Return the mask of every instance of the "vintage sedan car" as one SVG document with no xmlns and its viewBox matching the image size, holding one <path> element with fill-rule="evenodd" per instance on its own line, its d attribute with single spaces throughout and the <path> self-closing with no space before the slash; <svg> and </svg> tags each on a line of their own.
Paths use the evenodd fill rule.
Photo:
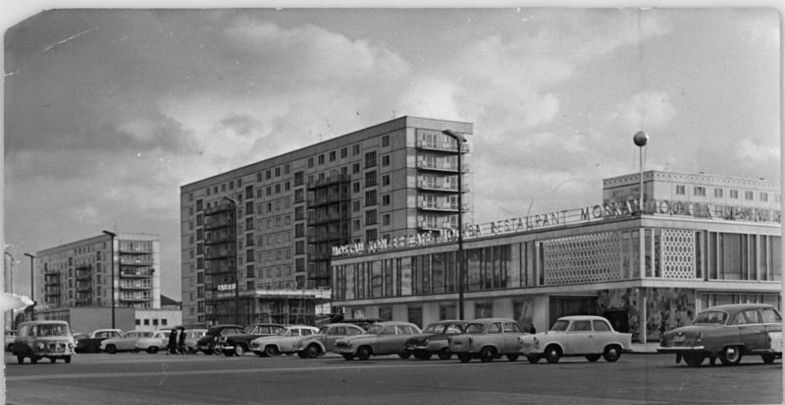
<svg viewBox="0 0 785 405">
<path fill-rule="evenodd" d="M 18 364 L 23 364 L 25 357 L 30 358 L 31 364 L 36 364 L 39 359 L 48 358 L 53 364 L 58 359 L 63 359 L 66 363 L 70 363 L 74 353 L 75 343 L 71 334 L 70 328 L 68 323 L 64 321 L 47 320 L 45 321 L 36 321 L 24 322 L 19 325 L 12 352 L 17 358 Z"/>
<path fill-rule="evenodd" d="M 105 352 L 112 354 L 114 354 L 120 351 L 138 351 L 135 345 L 140 338 L 151 337 L 154 333 L 151 331 L 128 331 L 117 337 L 106 339 L 100 342 L 100 349 Z"/>
<path fill-rule="evenodd" d="M 464 333 L 448 336 L 449 350 L 456 355 L 462 363 L 468 362 L 473 358 L 478 358 L 483 362 L 489 362 L 505 355 L 510 362 L 518 359 L 521 346 L 519 338 L 525 334 L 515 320 L 506 318 L 485 318 L 472 320 L 468 322 Z"/>
<path fill-rule="evenodd" d="M 334 351 L 342 356 L 347 360 L 351 360 L 356 357 L 361 360 L 367 360 L 373 355 L 384 355 L 397 354 L 404 359 L 410 357 L 409 353 L 404 350 L 404 343 L 413 335 L 421 333 L 421 330 L 416 325 L 406 322 L 388 321 L 373 324 L 364 334 L 342 338 L 336 341 Z"/>
<path fill-rule="evenodd" d="M 334 323 L 320 327 L 316 334 L 302 338 L 295 344 L 295 350 L 300 358 L 316 358 L 334 350 L 336 340 L 346 337 L 364 334 L 366 330 L 357 325 L 349 323 Z"/>
<path fill-rule="evenodd" d="M 98 329 L 83 337 L 79 337 L 75 340 L 76 344 L 76 353 L 97 353 L 101 352 L 100 344 L 103 340 L 122 336 L 123 331 L 120 329 Z"/>
<path fill-rule="evenodd" d="M 219 340 L 223 336 L 240 333 L 243 329 L 242 325 L 228 324 L 220 324 L 209 327 L 205 335 L 197 340 L 197 349 L 208 355 L 215 354 L 220 354 L 220 351 L 215 350 Z"/>
<path fill-rule="evenodd" d="M 261 324 L 250 325 L 239 333 L 233 334 L 222 335 L 219 339 L 215 350 L 220 351 L 227 356 L 232 356 L 236 355 L 241 356 L 250 350 L 250 344 L 252 340 L 261 337 L 275 335 L 284 329 L 284 325 L 268 323 L 259 323 Z"/>
<path fill-rule="evenodd" d="M 520 339 L 522 344 L 522 352 L 531 363 L 537 363 L 541 358 L 545 358 L 549 363 L 557 363 L 562 356 L 584 356 L 592 363 L 602 357 L 609 362 L 616 362 L 620 357 L 622 353 L 631 351 L 631 334 L 615 331 L 607 319 L 600 316 L 582 315 L 584 316 L 567 316 L 559 318 L 551 327 L 550 331 L 522 336 Z"/>
<path fill-rule="evenodd" d="M 448 338 L 449 336 L 465 332 L 467 321 L 453 320 L 443 320 L 428 325 L 420 335 L 416 335 L 408 339 L 405 344 L 405 350 L 410 353 L 416 358 L 422 360 L 428 360 L 435 354 L 442 360 L 447 360 L 451 358 L 452 354 L 449 349 Z"/>
<path fill-rule="evenodd" d="M 261 357 L 266 356 L 273 357 L 282 353 L 291 355 L 295 353 L 295 346 L 297 342 L 305 336 L 312 336 L 319 332 L 316 327 L 304 325 L 292 325 L 284 328 L 275 335 L 257 338 L 251 341 L 250 345 L 251 349 L 256 355 Z"/>
<path fill-rule="evenodd" d="M 152 336 L 139 338 L 135 345 L 135 349 L 141 351 L 146 351 L 147 353 L 154 354 L 161 350 L 165 350 L 168 345 L 169 334 L 172 332 L 172 329 L 162 329 L 153 332 Z"/>
<path fill-rule="evenodd" d="M 781 343 L 773 346 L 772 341 L 781 342 L 782 324 L 781 314 L 773 306 L 765 304 L 731 304 L 708 308 L 697 314 L 692 325 L 680 327 L 666 332 L 661 337 L 658 352 L 676 354 L 677 364 L 683 358 L 688 366 L 696 367 L 701 365 L 708 357 L 713 365 L 718 357 L 723 365 L 737 365 L 744 355 L 760 355 L 764 363 L 773 363 L 775 359 L 782 356 Z"/>
<path fill-rule="evenodd" d="M 185 329 L 186 338 L 185 340 L 186 350 L 190 353 L 198 353 L 198 341 L 206 335 L 208 329 Z"/>
</svg>

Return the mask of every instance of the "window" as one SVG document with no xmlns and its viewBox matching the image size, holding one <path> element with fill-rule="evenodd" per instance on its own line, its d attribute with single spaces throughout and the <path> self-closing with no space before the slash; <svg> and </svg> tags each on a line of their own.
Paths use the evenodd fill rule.
<svg viewBox="0 0 785 405">
<path fill-rule="evenodd" d="M 701 186 L 695 186 L 693 190 L 693 194 L 696 196 L 705 196 L 706 192 L 705 187 Z"/>
<path fill-rule="evenodd" d="M 391 221 L 391 219 L 390 214 L 384 214 L 382 217 L 382 224 L 386 226 L 390 225 Z"/>
<path fill-rule="evenodd" d="M 365 154 L 365 168 L 368 168 L 373 167 L 377 165 L 377 156 L 376 152 L 370 152 Z"/>
<path fill-rule="evenodd" d="M 730 198 L 733 199 L 737 199 L 739 198 L 739 194 L 738 190 L 732 189 L 730 191 Z"/>
<path fill-rule="evenodd" d="M 302 185 L 304 180 L 304 175 L 302 171 L 301 171 L 294 173 L 294 185 L 297 186 Z"/>
<path fill-rule="evenodd" d="M 609 332 L 610 328 L 606 322 L 599 320 L 594 320 L 593 323 L 594 331 L 601 332 Z"/>
<path fill-rule="evenodd" d="M 383 195 L 382 196 L 382 205 L 385 206 L 389 206 L 391 201 L 390 194 L 385 194 Z"/>
<path fill-rule="evenodd" d="M 574 321 L 571 326 L 570 325 L 569 331 L 574 332 L 580 332 L 591 331 L 591 325 L 590 321 L 586 320 L 580 320 L 578 321 Z"/>
<path fill-rule="evenodd" d="M 677 185 L 676 188 L 676 194 L 679 195 L 684 195 L 686 194 L 685 187 L 684 185 Z"/>
<path fill-rule="evenodd" d="M 382 186 L 389 186 L 390 184 L 390 175 L 383 175 L 382 178 Z"/>
<path fill-rule="evenodd" d="M 494 333 L 501 333 L 502 331 L 502 325 L 500 324 L 501 323 L 495 322 L 490 325 L 489 324 L 488 332 L 489 334 Z"/>
<path fill-rule="evenodd" d="M 354 155 L 358 155 L 360 152 L 360 145 L 358 144 L 356 144 L 352 146 L 352 154 Z"/>
<path fill-rule="evenodd" d="M 358 163 L 356 163 L 352 165 L 352 174 L 358 174 L 360 171 L 360 164 Z"/>
<path fill-rule="evenodd" d="M 360 191 L 360 186 L 359 182 L 354 182 L 353 185 L 353 192 L 357 193 L 358 192 Z"/>
<path fill-rule="evenodd" d="M 340 156 L 342 159 L 347 157 L 348 155 L 348 150 L 345 146 L 344 148 L 342 148 L 340 152 Z"/>
<path fill-rule="evenodd" d="M 745 191 L 745 200 L 752 201 L 754 193 L 751 191 Z"/>
<path fill-rule="evenodd" d="M 367 210 L 366 213 L 365 217 L 366 221 L 366 225 L 373 225 L 377 223 L 378 221 L 377 216 L 377 212 L 374 208 L 374 210 Z"/>
<path fill-rule="evenodd" d="M 482 302 L 475 302 L 475 319 L 484 318 L 488 318 L 493 316 L 493 303 L 490 301 L 486 301 Z"/>
<path fill-rule="evenodd" d="M 382 157 L 382 166 L 389 166 L 390 164 L 390 157 L 389 155 L 385 155 L 383 156 Z"/>
<path fill-rule="evenodd" d="M 761 192 L 760 195 L 760 201 L 763 202 L 767 202 L 768 200 L 768 194 L 765 192 Z"/>
<path fill-rule="evenodd" d="M 270 180 L 272 177 L 272 172 L 271 170 L 267 170 L 266 173 L 266 180 Z"/>
<path fill-rule="evenodd" d="M 377 175 L 376 171 L 370 171 L 365 173 L 365 187 L 371 187 L 377 185 Z"/>
<path fill-rule="evenodd" d="M 714 191 L 714 197 L 718 198 L 722 198 L 723 196 L 723 189 L 719 188 L 715 188 Z"/>
<path fill-rule="evenodd" d="M 308 161 L 308 167 L 310 168 L 314 167 L 314 162 L 313 158 L 309 158 Z"/>
<path fill-rule="evenodd" d="M 332 162 L 336 160 L 336 152 L 334 151 L 330 151 L 329 154 L 329 161 Z"/>
<path fill-rule="evenodd" d="M 383 136 L 382 137 L 382 147 L 386 147 L 390 145 L 390 139 L 389 135 L 385 135 Z"/>
<path fill-rule="evenodd" d="M 360 211 L 361 204 L 359 200 L 356 200 L 352 201 L 352 210 L 353 212 L 357 212 Z"/>
<path fill-rule="evenodd" d="M 377 194 L 376 190 L 369 190 L 371 191 L 366 191 L 365 196 L 365 206 L 369 206 L 376 205 L 377 203 Z"/>
<path fill-rule="evenodd" d="M 378 240 L 378 236 L 377 231 L 376 229 L 370 229 L 366 231 L 366 240 L 367 242 L 374 241 Z"/>
<path fill-rule="evenodd" d="M 325 158 L 323 154 L 322 154 L 318 156 L 318 163 L 319 165 L 323 165 L 325 162 Z"/>
<path fill-rule="evenodd" d="M 278 177 L 281 175 L 281 169 L 280 167 L 276 167 L 275 170 L 275 176 Z"/>
</svg>

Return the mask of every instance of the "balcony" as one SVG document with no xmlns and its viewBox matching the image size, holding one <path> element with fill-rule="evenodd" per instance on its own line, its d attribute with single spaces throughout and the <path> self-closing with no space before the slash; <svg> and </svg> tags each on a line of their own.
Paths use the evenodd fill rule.
<svg viewBox="0 0 785 405">
<path fill-rule="evenodd" d="M 118 298 L 122 302 L 145 302 L 150 300 L 150 296 L 148 295 L 135 294 L 131 295 L 126 295 L 128 294 L 122 295 Z"/>
<path fill-rule="evenodd" d="M 312 181 L 307 184 L 307 189 L 314 189 L 329 186 L 338 183 L 349 183 L 351 179 L 351 176 L 347 174 L 334 174 L 319 180 Z"/>
<path fill-rule="evenodd" d="M 440 152 L 457 153 L 457 148 L 456 143 L 453 139 L 442 141 L 437 141 L 431 140 L 421 139 L 417 141 L 416 146 L 419 149 Z M 470 148 L 469 149 L 469 145 L 464 143 L 461 148 L 461 153 L 468 153 Z"/>
<path fill-rule="evenodd" d="M 124 257 L 120 256 L 120 264 L 127 266 L 151 266 L 153 261 L 151 256 L 128 257 Z"/>
<path fill-rule="evenodd" d="M 90 270 L 87 270 L 77 269 L 75 273 L 75 278 L 77 281 L 82 280 L 91 280 L 92 278 L 92 274 Z"/>
<path fill-rule="evenodd" d="M 457 222 L 453 223 L 448 218 L 442 219 L 441 218 L 427 219 L 419 218 L 417 223 L 418 229 L 426 231 L 441 231 L 447 229 L 458 229 Z"/>
<path fill-rule="evenodd" d="M 458 184 L 453 182 L 444 181 L 440 181 L 436 179 L 426 179 L 420 178 L 417 182 L 417 188 L 421 190 L 432 191 L 454 192 L 458 192 Z M 471 191 L 467 189 L 469 187 L 463 187 L 463 192 Z"/>
<path fill-rule="evenodd" d="M 221 199 L 215 201 L 211 206 L 205 209 L 205 215 L 207 216 L 214 215 L 219 213 L 232 212 L 236 211 L 236 206 L 231 202 L 225 199 Z"/>
<path fill-rule="evenodd" d="M 440 201 L 418 200 L 418 208 L 424 210 L 436 211 L 449 212 L 458 212 L 458 204 L 445 201 Z"/>
<path fill-rule="evenodd" d="M 152 277 L 154 273 L 154 269 L 150 268 L 146 269 L 140 268 L 132 268 L 128 269 L 122 269 L 120 273 L 122 277 L 139 277 L 143 278 Z"/>
<path fill-rule="evenodd" d="M 148 290 L 152 288 L 152 283 L 148 282 L 146 283 L 132 282 L 122 281 L 121 282 L 119 286 L 120 289 L 129 290 Z"/>
</svg>

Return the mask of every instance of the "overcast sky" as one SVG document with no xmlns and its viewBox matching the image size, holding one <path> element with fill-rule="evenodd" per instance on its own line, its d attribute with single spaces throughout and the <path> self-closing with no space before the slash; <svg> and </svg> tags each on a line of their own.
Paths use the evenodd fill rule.
<svg viewBox="0 0 785 405">
<path fill-rule="evenodd" d="M 780 24 L 774 9 L 500 9 L 420 10 L 338 9 L 284 10 L 54 10 L 31 16 L 5 33 L 5 240 L 24 268 L 30 265 L 22 254 L 101 234 L 102 229 L 161 235 L 163 294 L 180 299 L 179 186 L 402 115 L 469 121 L 475 124 L 472 173 L 474 220 L 479 223 L 516 216 L 580 207 L 601 201 L 602 178 L 638 171 L 633 134 L 642 129 L 650 134 L 645 168 L 780 180 Z M 17 288 L 29 289 L 27 277 L 17 277 Z"/>
</svg>

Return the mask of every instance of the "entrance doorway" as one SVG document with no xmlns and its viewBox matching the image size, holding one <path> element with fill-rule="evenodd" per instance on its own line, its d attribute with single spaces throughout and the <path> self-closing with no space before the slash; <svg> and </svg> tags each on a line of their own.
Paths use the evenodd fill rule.
<svg viewBox="0 0 785 405">
<path fill-rule="evenodd" d="M 560 297 L 556 296 L 551 296 L 549 300 L 549 311 L 550 319 L 549 328 L 559 317 L 573 315 L 597 315 L 597 298 L 594 296 L 584 297 L 586 296 L 564 296 Z"/>
</svg>

